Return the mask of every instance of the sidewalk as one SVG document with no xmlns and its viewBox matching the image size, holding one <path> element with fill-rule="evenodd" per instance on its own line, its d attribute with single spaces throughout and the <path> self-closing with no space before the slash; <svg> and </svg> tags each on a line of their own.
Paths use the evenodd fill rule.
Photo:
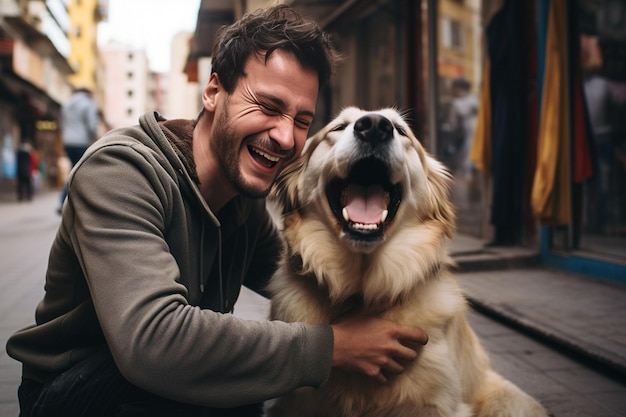
<svg viewBox="0 0 626 417">
<path fill-rule="evenodd" d="M 21 368 L 18 362 L 8 357 L 5 347 L 8 337 L 18 329 L 31 324 L 34 320 L 35 307 L 43 295 L 44 280 L 49 250 L 59 224 L 60 218 L 55 211 L 59 195 L 59 191 L 46 191 L 35 195 L 32 201 L 19 203 L 15 201 L 15 195 L 11 193 L 0 193 L 0 277 L 0 376 L 0 416 L 5 417 L 17 416 L 19 414 L 16 391 L 21 377 Z"/>
<path fill-rule="evenodd" d="M 626 416 L 620 412 L 607 413 L 605 409 L 624 410 L 624 389 L 608 379 L 597 376 L 607 371 L 622 383 L 626 378 L 626 288 L 592 279 L 542 268 L 537 253 L 523 248 L 484 248 L 482 241 L 460 234 L 448 245 L 459 266 L 458 278 L 468 297 L 477 310 L 521 330 L 520 334 L 529 334 L 549 345 L 556 346 L 555 352 L 540 351 L 542 343 L 520 338 L 514 331 L 496 328 L 491 320 L 471 312 L 471 320 L 484 342 L 492 351 L 492 361 L 537 397 L 544 399 L 556 417 L 587 416 Z M 43 295 L 43 281 L 49 248 L 56 232 L 60 218 L 55 212 L 58 191 L 39 193 L 31 203 L 17 203 L 10 199 L 0 200 L 0 271 L 0 339 L 4 348 L 0 351 L 0 416 L 14 416 L 18 415 L 16 391 L 21 372 L 19 363 L 7 357 L 4 345 L 10 334 L 33 321 L 35 307 Z M 268 317 L 268 301 L 244 289 L 235 309 L 235 314 L 243 318 L 256 319 Z M 577 361 L 566 361 L 559 354 L 564 350 L 577 353 Z M 589 358 L 591 371 L 576 364 L 580 357 Z"/>
<path fill-rule="evenodd" d="M 458 278 L 469 300 L 475 309 L 521 330 L 537 338 L 590 363 L 593 367 L 626 382 L 626 286 L 541 267 L 538 253 L 522 248 L 484 248 L 482 241 L 462 235 L 451 241 L 449 247 L 458 265 Z"/>
</svg>

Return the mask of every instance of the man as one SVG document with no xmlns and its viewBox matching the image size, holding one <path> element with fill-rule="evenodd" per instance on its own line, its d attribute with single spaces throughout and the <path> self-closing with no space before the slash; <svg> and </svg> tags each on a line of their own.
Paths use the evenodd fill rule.
<svg viewBox="0 0 626 417">
<path fill-rule="evenodd" d="M 98 115 L 98 110 L 89 90 L 85 88 L 77 88 L 66 104 L 64 104 L 61 111 L 61 128 L 65 154 L 70 161 L 72 166 L 76 165 L 89 146 L 94 142 L 97 137 Z M 59 205 L 57 211 L 60 214 L 68 189 L 64 187 L 60 197 Z"/>
<path fill-rule="evenodd" d="M 261 293 L 275 266 L 281 245 L 263 202 L 279 170 L 301 152 L 313 117 L 319 87 L 328 80 L 334 53 L 326 35 L 285 5 L 248 15 L 221 32 L 213 54 L 213 71 L 202 95 L 203 110 L 196 121 L 164 120 L 154 113 L 141 117 L 139 126 L 110 132 L 86 153 L 69 178 L 68 197 L 58 235 L 51 250 L 44 298 L 36 310 L 37 325 L 16 333 L 6 345 L 11 356 L 23 362 L 23 381 L 19 391 L 22 416 L 65 415 L 258 415 L 259 407 L 235 408 L 264 401 L 301 386 L 321 386 L 333 366 L 384 380 L 386 374 L 402 372 L 401 361 L 414 359 L 417 353 L 400 343 L 426 343 L 424 332 L 372 317 L 352 316 L 330 326 L 246 321 L 229 314 L 243 284 Z"/>
</svg>

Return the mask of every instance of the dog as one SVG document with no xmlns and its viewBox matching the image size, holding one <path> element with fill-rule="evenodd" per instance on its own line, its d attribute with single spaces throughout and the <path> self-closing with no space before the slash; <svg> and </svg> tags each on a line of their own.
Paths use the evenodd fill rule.
<svg viewBox="0 0 626 417">
<path fill-rule="evenodd" d="M 454 264 L 446 249 L 446 239 L 453 235 L 455 224 L 454 209 L 449 199 L 452 178 L 442 164 L 425 151 L 400 112 L 393 108 L 370 111 L 350 107 L 307 141 L 301 157 L 283 170 L 273 188 L 274 199 L 282 213 L 282 230 L 286 246 L 285 254 L 269 284 L 271 318 L 288 322 L 331 323 L 339 316 L 357 309 L 373 312 L 384 318 L 421 328 L 429 335 L 429 341 L 402 373 L 391 378 L 384 384 L 359 374 L 351 374 L 335 369 L 320 389 L 300 388 L 274 401 L 265 413 L 271 416 L 350 416 L 497 417 L 547 417 L 547 412 L 537 401 L 491 369 L 488 357 L 466 319 L 467 303 L 451 271 Z"/>
</svg>

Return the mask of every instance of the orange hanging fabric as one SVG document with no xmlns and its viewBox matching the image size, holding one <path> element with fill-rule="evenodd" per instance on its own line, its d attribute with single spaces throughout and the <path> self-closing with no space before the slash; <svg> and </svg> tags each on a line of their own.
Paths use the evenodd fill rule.
<svg viewBox="0 0 626 417">
<path fill-rule="evenodd" d="M 477 169 L 487 176 L 491 174 L 492 143 L 491 138 L 491 114 L 490 85 L 489 81 L 490 77 L 490 63 L 488 59 L 485 62 L 483 70 L 483 82 L 481 90 L 481 95 L 478 116 L 473 138 L 473 142 L 469 157 L 471 162 L 475 165 Z"/>
<path fill-rule="evenodd" d="M 490 84 L 491 70 L 491 61 L 486 57 L 483 67 L 481 93 L 476 125 L 473 137 L 472 147 L 470 151 L 469 159 L 476 167 L 481 172 L 486 176 L 490 176 L 492 172 L 492 133 L 491 88 Z M 484 0 L 483 5 L 485 13 L 485 21 L 484 28 L 488 26 L 491 20 L 504 6 L 504 0 Z"/>
<path fill-rule="evenodd" d="M 552 0 L 550 6 L 546 47 L 545 73 L 544 78 L 537 152 L 537 166 L 532 187 L 531 202 L 534 214 L 543 226 L 568 225 L 571 220 L 570 202 L 571 198 L 570 167 L 569 122 L 568 66 L 566 15 L 566 0 Z"/>
</svg>

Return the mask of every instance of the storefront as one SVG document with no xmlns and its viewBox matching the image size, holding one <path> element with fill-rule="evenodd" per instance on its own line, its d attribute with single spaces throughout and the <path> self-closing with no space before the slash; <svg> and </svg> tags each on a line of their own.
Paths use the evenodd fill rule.
<svg viewBox="0 0 626 417">
<path fill-rule="evenodd" d="M 322 20 L 324 27 L 334 33 L 344 57 L 319 114 L 332 115 L 343 106 L 355 104 L 365 108 L 396 106 L 407 111 L 414 128 L 426 147 L 447 165 L 456 178 L 452 197 L 458 209 L 458 232 L 481 239 L 489 246 L 523 246 L 539 250 L 546 264 L 596 277 L 626 281 L 626 194 L 623 190 L 626 171 L 625 67 L 626 39 L 625 0 L 539 0 L 532 2 L 505 0 L 424 0 L 417 2 L 361 0 L 344 2 Z"/>
<path fill-rule="evenodd" d="M 2 141 L 2 175 L 0 179 L 1 192 L 13 193 L 15 172 L 15 152 L 22 142 L 29 143 L 35 150 L 40 161 L 38 169 L 40 176 L 36 176 L 36 185 L 57 188 L 62 182 L 59 173 L 57 161 L 62 152 L 62 144 L 59 136 L 58 121 L 60 110 L 60 103 L 69 96 L 71 89 L 68 79 L 73 70 L 46 36 L 30 25 L 22 16 L 4 16 L 0 26 L 0 137 Z"/>
<path fill-rule="evenodd" d="M 542 245 L 545 262 L 557 267 L 590 275 L 626 282 L 626 148 L 626 1 L 618 0 L 566 2 L 562 0 L 540 1 L 539 17 L 544 21 L 546 45 L 554 38 L 565 38 L 569 44 L 566 74 L 570 77 L 565 93 L 568 98 L 568 160 L 570 164 L 569 181 L 572 187 L 569 202 L 570 220 L 542 230 Z M 555 62 L 548 49 L 541 67 L 545 73 L 543 90 L 549 89 L 550 69 Z M 567 27 L 558 29 L 559 15 L 567 17 Z"/>
<path fill-rule="evenodd" d="M 595 277 L 626 282 L 626 117 L 626 0 L 589 1 L 540 0 L 536 2 L 497 1 L 469 2 L 429 2 L 430 6 L 438 7 L 437 25 L 431 25 L 431 36 L 440 37 L 435 54 L 438 91 L 436 125 L 437 152 L 455 174 L 455 202 L 459 210 L 459 231 L 485 239 L 493 246 L 521 245 L 539 248 L 546 264 Z"/>
</svg>

